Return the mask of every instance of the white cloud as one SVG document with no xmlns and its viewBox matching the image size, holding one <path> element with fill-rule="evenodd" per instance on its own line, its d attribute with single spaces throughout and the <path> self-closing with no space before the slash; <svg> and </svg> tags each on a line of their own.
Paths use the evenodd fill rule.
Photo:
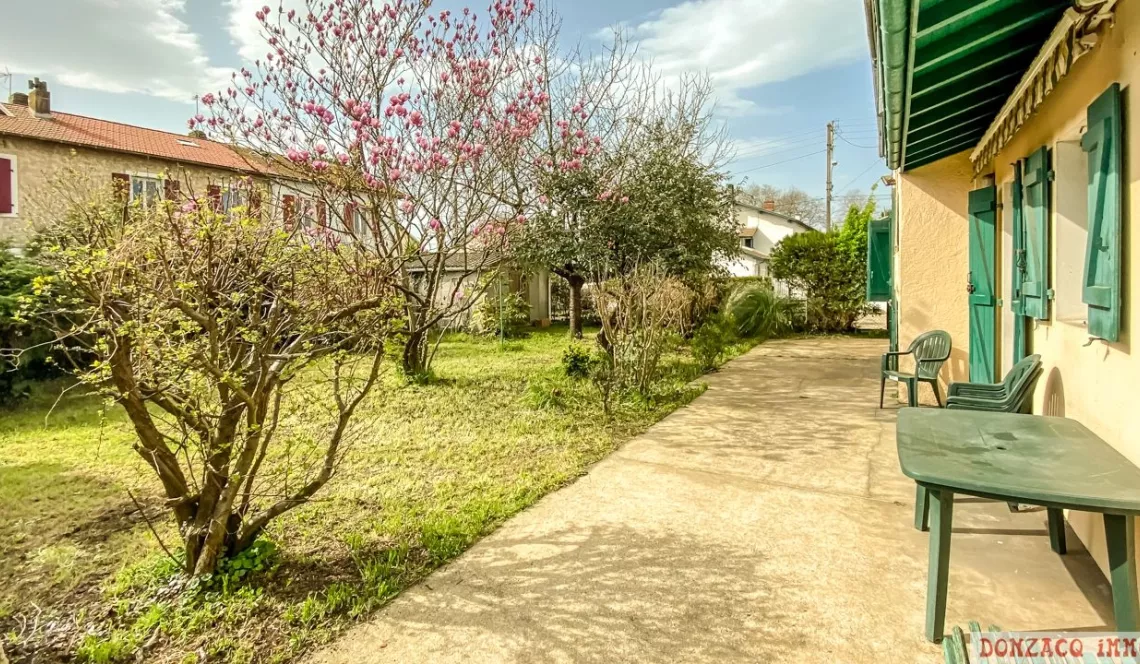
<svg viewBox="0 0 1140 664">
<path fill-rule="evenodd" d="M 187 0 L 55 0 L 51 2 L 8 2 L 3 12 L 4 36 L 0 41 L 0 66 L 71 86 L 117 93 L 130 92 L 189 102 L 193 95 L 217 88 L 228 80 L 229 70 L 212 66 L 202 47 L 200 40 L 183 19 Z"/>
<path fill-rule="evenodd" d="M 261 0 L 226 0 L 229 16 L 228 32 L 243 61 L 249 63 L 264 58 L 270 47 L 260 33 L 262 27 L 254 14 L 264 6 L 272 6 L 272 20 L 276 20 L 278 7 L 284 5 L 286 9 L 295 9 L 304 14 L 305 3 L 301 0 L 291 0 L 283 3 L 279 0 L 271 3 Z"/>
<path fill-rule="evenodd" d="M 741 95 L 744 91 L 767 84 L 791 79 L 810 72 L 853 61 L 867 52 L 862 4 L 851 0 L 689 0 L 660 11 L 632 27 L 631 35 L 640 42 L 641 51 L 650 57 L 667 78 L 687 72 L 708 72 L 715 86 L 721 107 L 731 113 L 750 115 L 764 110 Z"/>
</svg>

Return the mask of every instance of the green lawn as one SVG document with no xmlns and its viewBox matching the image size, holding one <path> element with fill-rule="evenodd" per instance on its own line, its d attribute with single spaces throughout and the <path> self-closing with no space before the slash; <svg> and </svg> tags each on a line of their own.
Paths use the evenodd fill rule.
<svg viewBox="0 0 1140 664">
<path fill-rule="evenodd" d="M 132 660 L 141 647 L 147 660 L 196 661 L 196 652 L 206 652 L 211 661 L 283 661 L 333 636 L 342 627 L 369 614 L 401 590 L 460 553 L 507 518 L 582 474 L 588 466 L 702 391 L 689 382 L 700 374 L 684 349 L 670 357 L 671 391 L 651 404 L 625 404 L 607 421 L 593 385 L 564 378 L 559 360 L 568 343 L 564 328 L 554 328 L 502 347 L 494 341 L 456 336 L 444 342 L 434 367 L 438 380 L 426 385 L 402 384 L 393 376 L 362 415 L 369 423 L 368 433 L 350 451 L 338 475 L 312 503 L 288 513 L 273 524 L 268 537 L 280 547 L 274 566 L 239 587 L 175 593 L 173 565 L 159 547 L 147 521 L 174 547 L 174 529 L 161 510 L 157 484 L 130 447 L 132 436 L 121 410 L 73 390 L 60 396 L 63 384 L 43 389 L 17 410 L 0 413 L 0 644 L 17 656 L 37 651 L 47 660 L 73 653 L 92 661 Z"/>
</svg>

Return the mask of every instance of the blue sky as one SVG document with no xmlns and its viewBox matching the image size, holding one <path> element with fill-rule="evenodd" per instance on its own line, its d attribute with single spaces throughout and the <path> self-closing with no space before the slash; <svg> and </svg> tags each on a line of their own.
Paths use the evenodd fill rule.
<svg viewBox="0 0 1140 664">
<path fill-rule="evenodd" d="M 565 39 L 590 43 L 611 26 L 622 26 L 664 73 L 705 72 L 711 76 L 718 94 L 718 114 L 737 144 L 739 157 L 730 165 L 734 174 L 750 182 L 799 187 L 822 197 L 825 179 L 825 126 L 829 120 L 838 120 L 835 180 L 836 193 L 868 188 L 887 172 L 877 155 L 870 65 L 860 0 L 549 0 L 563 17 Z M 18 2 L 5 9 L 4 39 L 0 40 L 0 71 L 10 70 L 12 90 L 22 91 L 31 76 L 48 80 L 55 109 L 183 133 L 193 111 L 192 94 L 216 87 L 233 70 L 262 52 L 252 28 L 252 13 L 267 0 L 53 0 L 49 2 Z M 446 0 L 445 7 L 462 5 L 458 0 Z"/>
</svg>

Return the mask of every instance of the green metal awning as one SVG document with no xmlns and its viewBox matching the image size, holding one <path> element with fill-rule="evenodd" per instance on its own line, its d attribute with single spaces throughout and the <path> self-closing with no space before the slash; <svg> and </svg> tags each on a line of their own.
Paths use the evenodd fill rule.
<svg viewBox="0 0 1140 664">
<path fill-rule="evenodd" d="M 866 0 L 879 99 L 882 148 L 890 167 L 909 170 L 975 146 L 984 135 L 1069 6 L 1072 0 Z"/>
</svg>

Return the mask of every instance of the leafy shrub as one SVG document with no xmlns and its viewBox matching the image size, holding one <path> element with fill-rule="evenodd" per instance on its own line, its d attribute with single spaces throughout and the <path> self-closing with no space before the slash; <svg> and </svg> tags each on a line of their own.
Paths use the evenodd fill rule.
<svg viewBox="0 0 1140 664">
<path fill-rule="evenodd" d="M 250 576 L 258 572 L 269 571 L 276 566 L 278 558 L 278 547 L 273 541 L 263 538 L 258 540 L 235 556 L 224 559 L 220 564 L 217 570 L 211 578 L 212 585 L 219 587 L 225 592 L 238 586 Z"/>
<path fill-rule="evenodd" d="M 45 270 L 33 260 L 12 253 L 9 244 L 0 241 L 0 406 L 9 406 L 27 397 L 30 381 L 52 378 L 61 373 L 53 357 L 48 345 L 52 338 L 50 332 L 35 326 L 20 317 L 21 300 L 32 295 L 38 278 L 45 274 Z"/>
<path fill-rule="evenodd" d="M 530 305 L 522 295 L 507 288 L 505 283 L 500 291 L 498 284 L 492 284 L 484 293 L 474 313 L 473 325 L 482 334 L 507 338 L 524 338 L 529 335 L 530 320 Z"/>
<path fill-rule="evenodd" d="M 865 294 L 865 266 L 863 261 L 854 260 L 845 243 L 841 241 L 841 232 L 810 232 L 788 236 L 773 249 L 771 256 L 771 271 L 773 278 L 787 283 L 795 293 L 806 299 L 807 331 L 826 333 L 853 330 L 855 321 L 866 311 Z"/>
<path fill-rule="evenodd" d="M 695 332 L 691 341 L 691 350 L 694 357 L 703 371 L 710 371 L 720 366 L 724 359 L 725 353 L 729 345 L 734 341 L 735 331 L 731 317 L 723 313 L 718 313 L 706 320 Z"/>
<path fill-rule="evenodd" d="M 592 359 L 589 350 L 580 344 L 571 344 L 564 352 L 562 356 L 562 364 L 565 375 L 570 378 L 575 379 L 581 379 L 588 378 L 590 374 L 591 364 Z"/>
<path fill-rule="evenodd" d="M 738 333 L 743 337 L 761 339 L 773 338 L 792 331 L 795 327 L 795 318 L 796 302 L 778 295 L 769 286 L 759 283 L 755 283 L 737 289 L 729 299 L 726 307 Z"/>
<path fill-rule="evenodd" d="M 773 249 L 770 264 L 772 277 L 785 282 L 799 295 L 803 297 L 804 330 L 814 332 L 841 332 L 853 330 L 855 321 L 869 310 L 865 300 L 867 227 L 876 210 L 876 203 L 872 193 L 864 205 L 851 205 L 840 228 L 826 233 L 812 232 L 788 236 Z"/>
</svg>

